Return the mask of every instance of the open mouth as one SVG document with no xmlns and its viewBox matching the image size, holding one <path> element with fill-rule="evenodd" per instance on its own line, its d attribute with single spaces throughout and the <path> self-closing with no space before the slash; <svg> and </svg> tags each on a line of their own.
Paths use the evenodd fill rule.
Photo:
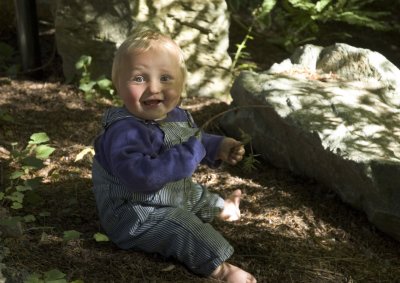
<svg viewBox="0 0 400 283">
<path fill-rule="evenodd" d="M 162 101 L 163 100 L 155 99 L 153 100 L 147 100 L 143 102 L 144 105 L 149 106 L 155 106 L 161 103 Z"/>
</svg>

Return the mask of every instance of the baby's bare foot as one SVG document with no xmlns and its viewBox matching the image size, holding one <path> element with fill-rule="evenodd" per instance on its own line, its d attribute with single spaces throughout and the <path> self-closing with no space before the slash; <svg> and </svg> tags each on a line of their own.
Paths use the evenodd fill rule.
<svg viewBox="0 0 400 283">
<path fill-rule="evenodd" d="M 255 283 L 257 282 L 254 276 L 238 267 L 225 262 L 224 262 L 211 274 L 211 278 L 223 281 L 229 283 Z"/>
<path fill-rule="evenodd" d="M 227 221 L 234 221 L 239 220 L 241 215 L 239 207 L 242 193 L 241 190 L 237 189 L 225 200 L 224 208 L 221 213 L 220 216 L 221 219 Z"/>
</svg>

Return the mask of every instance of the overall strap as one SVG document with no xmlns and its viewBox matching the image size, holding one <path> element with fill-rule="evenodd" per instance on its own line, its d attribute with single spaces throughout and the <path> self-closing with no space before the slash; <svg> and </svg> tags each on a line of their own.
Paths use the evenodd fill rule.
<svg viewBox="0 0 400 283">
<path fill-rule="evenodd" d="M 128 118 L 131 118 L 138 119 L 132 115 L 125 107 L 114 107 L 109 109 L 103 114 L 102 120 L 102 124 L 103 130 L 105 130 L 112 124 L 117 121 Z"/>
<path fill-rule="evenodd" d="M 124 107 L 113 107 L 109 109 L 103 114 L 103 115 L 101 123 L 102 124 L 102 128 L 100 132 L 96 137 L 94 141 L 95 144 L 99 138 L 106 130 L 108 128 L 114 123 L 120 120 L 124 119 L 131 118 L 142 121 L 142 120 L 135 117 Z"/>
<path fill-rule="evenodd" d="M 186 114 L 187 118 L 187 120 L 189 124 L 192 128 L 197 128 L 197 126 L 192 116 L 188 110 L 184 110 Z"/>
</svg>

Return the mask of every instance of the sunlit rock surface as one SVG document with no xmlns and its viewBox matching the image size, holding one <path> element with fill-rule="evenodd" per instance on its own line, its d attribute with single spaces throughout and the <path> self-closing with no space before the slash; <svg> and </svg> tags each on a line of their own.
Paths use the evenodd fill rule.
<svg viewBox="0 0 400 283">
<path fill-rule="evenodd" d="M 225 116 L 222 123 L 224 128 L 228 133 L 239 136 L 239 129 L 251 135 L 253 148 L 267 160 L 276 166 L 289 169 L 296 174 L 313 178 L 337 192 L 344 201 L 361 210 L 365 211 L 370 221 L 383 231 L 400 241 L 400 70 L 379 53 L 342 44 L 337 44 L 326 48 L 310 45 L 304 46 L 295 51 L 291 58 L 273 66 L 265 73 L 243 72 L 236 80 L 231 91 L 234 105 L 242 108 Z M 243 107 L 247 105 L 258 105 L 259 108 Z"/>
<path fill-rule="evenodd" d="M 97 79 L 101 74 L 110 77 L 112 61 L 115 50 L 135 27 L 139 23 L 146 23 L 156 27 L 163 32 L 171 36 L 183 49 L 189 70 L 187 96 L 211 96 L 216 97 L 228 94 L 232 79 L 230 69 L 232 62 L 227 52 L 229 45 L 229 17 L 226 2 L 222 0 L 205 1 L 201 0 L 156 0 L 152 1 L 114 0 L 110 1 L 90 0 L 57 0 L 55 11 L 55 30 L 58 53 L 62 56 L 64 74 L 68 80 L 72 79 L 76 74 L 75 64 L 82 55 L 89 55 L 93 58 L 90 70 L 93 79 Z"/>
</svg>

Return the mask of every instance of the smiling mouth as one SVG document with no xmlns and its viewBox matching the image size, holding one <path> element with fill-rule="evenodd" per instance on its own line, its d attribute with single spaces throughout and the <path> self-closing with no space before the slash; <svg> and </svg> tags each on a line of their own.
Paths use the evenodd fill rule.
<svg viewBox="0 0 400 283">
<path fill-rule="evenodd" d="M 153 100 L 147 100 L 143 102 L 144 105 L 149 106 L 155 106 L 161 103 L 163 101 L 161 100 L 155 99 Z"/>
</svg>

